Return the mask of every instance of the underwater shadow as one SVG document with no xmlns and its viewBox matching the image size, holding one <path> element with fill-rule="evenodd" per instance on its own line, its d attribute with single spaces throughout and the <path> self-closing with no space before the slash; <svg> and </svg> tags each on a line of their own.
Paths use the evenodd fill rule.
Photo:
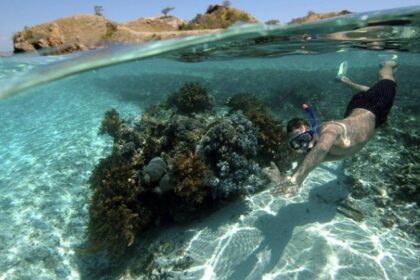
<svg viewBox="0 0 420 280">
<path fill-rule="evenodd" d="M 114 258 L 106 254 L 106 251 L 89 251 L 90 244 L 86 240 L 76 249 L 77 255 L 76 262 L 81 280 L 99 279 L 104 280 L 118 279 L 128 273 L 136 277 L 149 277 L 147 272 L 154 268 L 153 263 L 153 253 L 151 244 L 157 244 L 156 241 L 169 241 L 161 234 L 167 231 L 175 234 L 186 227 L 200 229 L 207 228 L 212 231 L 216 231 L 222 226 L 226 224 L 227 220 L 236 221 L 240 216 L 249 211 L 249 206 L 246 200 L 242 199 L 237 199 L 217 205 L 205 211 L 197 212 L 193 219 L 177 223 L 163 225 L 151 228 L 137 236 L 138 241 L 122 255 Z M 194 231 L 188 232 L 182 231 L 182 238 L 174 238 L 179 247 L 183 247 L 181 244 L 189 242 L 195 235 Z M 225 213 L 229 213 L 228 218 Z M 143 257 L 138 255 L 143 253 Z"/>
<path fill-rule="evenodd" d="M 331 221 L 335 216 L 337 212 L 335 203 L 326 201 L 335 201 L 347 197 L 347 191 L 343 191 L 342 187 L 339 186 L 337 179 L 321 186 L 313 188 L 309 193 L 308 201 L 301 203 L 294 203 L 280 209 L 276 215 L 264 215 L 258 218 L 255 223 L 256 228 L 260 230 L 263 238 L 258 248 L 251 253 L 245 260 L 234 267 L 230 279 L 246 279 L 257 265 L 259 264 L 258 255 L 266 250 L 271 251 L 271 256 L 269 261 L 262 270 L 258 270 L 261 274 L 271 272 L 278 263 L 283 254 L 284 250 L 292 237 L 295 227 L 316 222 L 323 223 Z"/>
</svg>

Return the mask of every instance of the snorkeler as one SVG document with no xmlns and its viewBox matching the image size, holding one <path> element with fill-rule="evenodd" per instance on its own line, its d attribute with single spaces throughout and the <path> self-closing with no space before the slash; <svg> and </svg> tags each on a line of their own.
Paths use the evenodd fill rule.
<svg viewBox="0 0 420 280">
<path fill-rule="evenodd" d="M 362 149 L 374 134 L 375 129 L 380 125 L 385 123 L 393 103 L 396 92 L 396 85 L 393 71 L 397 64 L 395 60 L 390 60 L 383 63 L 379 71 L 379 81 L 371 88 L 353 82 L 343 74 L 337 77 L 341 82 L 349 86 L 358 93 L 354 95 L 347 107 L 344 119 L 322 123 L 318 126 L 313 113 L 309 106 L 304 103 L 304 108 L 310 118 L 311 126 L 305 120 L 296 118 L 289 121 L 287 127 L 290 147 L 300 153 L 304 153 L 306 155 L 294 172 L 292 176 L 282 176 L 273 162 L 270 167 L 265 169 L 265 173 L 269 176 L 271 180 L 275 185 L 272 194 L 292 195 L 296 193 L 304 180 L 312 170 L 324 161 L 337 160 L 352 156 Z"/>
</svg>

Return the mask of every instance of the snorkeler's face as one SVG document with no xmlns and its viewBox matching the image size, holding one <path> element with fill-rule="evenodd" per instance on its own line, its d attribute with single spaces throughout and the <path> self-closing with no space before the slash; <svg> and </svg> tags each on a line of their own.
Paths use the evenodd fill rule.
<svg viewBox="0 0 420 280">
<path fill-rule="evenodd" d="M 314 137 L 313 133 L 309 128 L 309 127 L 303 125 L 289 133 L 289 143 L 292 148 L 298 152 L 301 153 L 307 152 L 309 150 L 314 146 Z"/>
</svg>

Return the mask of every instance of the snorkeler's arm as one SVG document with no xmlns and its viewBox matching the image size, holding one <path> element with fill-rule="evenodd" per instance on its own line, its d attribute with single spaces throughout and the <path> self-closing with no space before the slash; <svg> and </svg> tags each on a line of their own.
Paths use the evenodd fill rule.
<svg viewBox="0 0 420 280">
<path fill-rule="evenodd" d="M 293 184 L 300 185 L 312 170 L 321 163 L 323 162 L 329 151 L 331 147 L 332 147 L 338 136 L 337 131 L 332 129 L 328 129 L 330 130 L 323 131 L 317 143 L 310 151 L 306 156 L 293 175 L 291 176 L 290 181 Z"/>
<path fill-rule="evenodd" d="M 323 161 L 326 157 L 337 138 L 339 136 L 337 131 L 333 129 L 329 129 L 323 131 L 317 143 L 306 156 L 296 170 L 292 176 L 281 176 L 280 172 L 273 162 L 270 167 L 263 170 L 274 184 L 274 188 L 272 190 L 272 195 L 280 195 L 287 196 L 295 194 L 298 191 L 299 187 L 310 172 Z"/>
<path fill-rule="evenodd" d="M 360 92 L 365 92 L 369 90 L 369 87 L 367 86 L 355 83 L 347 77 L 346 76 L 342 76 L 341 78 L 340 76 L 340 81 L 345 84 L 347 85 L 355 91 Z"/>
</svg>

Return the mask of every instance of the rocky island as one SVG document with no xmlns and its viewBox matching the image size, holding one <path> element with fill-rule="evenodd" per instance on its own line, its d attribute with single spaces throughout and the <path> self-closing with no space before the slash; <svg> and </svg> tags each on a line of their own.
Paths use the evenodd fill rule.
<svg viewBox="0 0 420 280">
<path fill-rule="evenodd" d="M 257 22 L 257 20 L 245 12 L 235 8 L 219 5 L 211 5 L 203 15 L 199 14 L 189 22 L 185 21 L 173 16 L 168 16 L 142 17 L 138 19 L 124 23 L 117 23 L 108 19 L 101 15 L 91 15 L 87 14 L 71 16 L 59 19 L 52 22 L 42 24 L 31 27 L 27 27 L 23 30 L 14 34 L 13 39 L 14 53 L 29 52 L 40 51 L 45 54 L 60 54 L 97 48 L 116 43 L 140 43 L 144 42 L 220 31 L 220 29 L 225 28 L 238 21 L 251 22 Z"/>
<path fill-rule="evenodd" d="M 110 44 L 127 43 L 140 43 L 170 38 L 217 32 L 238 22 L 258 23 L 257 19 L 246 12 L 226 5 L 210 5 L 204 14 L 198 14 L 192 21 L 187 21 L 168 15 L 149 17 L 144 17 L 124 23 L 118 23 L 110 20 L 100 14 L 82 14 L 61 18 L 51 22 L 23 28 L 25 29 L 15 33 L 13 39 L 14 53 L 31 52 L 39 52 L 43 54 L 62 54 L 104 47 Z M 343 15 L 350 13 L 349 11 L 345 11 L 318 14 L 310 11 L 306 17 L 293 19 L 289 24 L 298 24 L 325 18 Z"/>
</svg>

